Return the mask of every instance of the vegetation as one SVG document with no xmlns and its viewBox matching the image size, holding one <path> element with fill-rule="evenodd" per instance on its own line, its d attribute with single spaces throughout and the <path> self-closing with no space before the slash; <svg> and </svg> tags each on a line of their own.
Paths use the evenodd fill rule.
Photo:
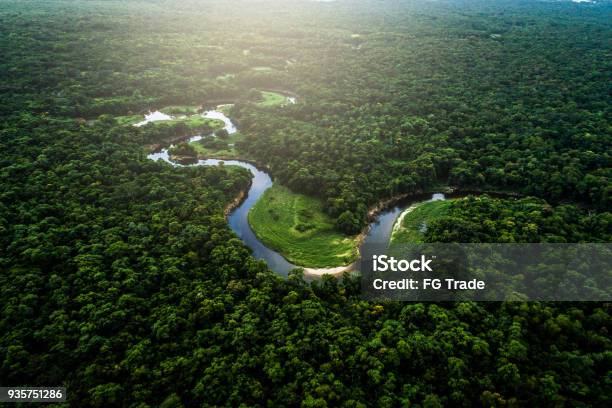
<svg viewBox="0 0 612 408">
<path fill-rule="evenodd" d="M 115 119 L 119 125 L 134 125 L 142 121 L 144 116 L 140 115 L 126 115 L 124 116 L 116 116 Z"/>
<path fill-rule="evenodd" d="M 194 159 L 197 157 L 197 153 L 194 147 L 190 143 L 182 142 L 169 149 L 169 154 L 174 157 L 183 159 L 187 158 Z"/>
<path fill-rule="evenodd" d="M 202 147 L 214 150 L 223 150 L 228 149 L 228 145 L 227 142 L 220 138 L 214 137 L 206 137 L 198 142 Z"/>
<path fill-rule="evenodd" d="M 227 115 L 229 115 L 234 105 L 232 104 L 222 104 L 217 106 L 217 110 Z"/>
<path fill-rule="evenodd" d="M 261 92 L 262 97 L 262 101 L 258 103 L 261 106 L 266 107 L 279 106 L 287 104 L 287 100 L 286 96 L 276 92 L 266 91 Z"/>
<path fill-rule="evenodd" d="M 543 200 L 532 198 L 509 200 L 497 199 L 485 196 L 469 197 L 452 201 L 429 225 L 424 237 L 427 242 L 505 242 L 509 243 L 548 242 L 566 243 L 587 242 L 612 242 L 612 216 L 609 212 L 597 213 L 578 208 L 574 205 L 551 206 Z"/>
<path fill-rule="evenodd" d="M 293 192 L 277 183 L 266 191 L 249 213 L 249 222 L 254 232 L 263 243 L 279 252 L 294 264 L 312 267 L 332 267 L 346 265 L 357 259 L 357 241 L 352 237 L 347 237 L 335 229 L 334 220 L 323 212 L 321 202 L 314 198 Z"/>
<path fill-rule="evenodd" d="M 597 50 L 604 48 L 610 31 L 604 22 L 610 6 L 585 7 L 558 4 L 558 9 L 538 2 L 499 1 L 489 6 L 477 1 L 465 19 L 457 4 L 414 6 L 421 18 L 412 17 L 400 6 L 382 28 L 370 22 L 365 30 L 356 14 L 345 22 L 346 32 L 331 34 L 323 45 L 307 35 L 306 49 L 319 46 L 324 50 L 311 59 L 298 52 L 300 63 L 289 70 L 301 79 L 297 92 L 306 101 L 279 112 L 256 111 L 237 105 L 235 110 L 243 132 L 250 134 L 242 148 L 274 171 L 278 180 L 293 189 L 321 198 L 330 216 L 356 220 L 363 227 L 368 207 L 393 194 L 422 191 L 439 180 L 464 188 L 514 191 L 543 198 L 557 205 L 565 200 L 580 201 L 603 212 L 610 208 L 610 107 L 607 86 L 612 68 Z M 358 51 L 351 44 L 356 30 L 362 45 Z M 496 15 L 497 10 L 511 13 L 518 18 Z M 581 7 L 579 17 L 569 9 Z M 575 86 L 566 88 L 558 85 L 572 82 Z M 533 41 L 536 37 L 556 40 Z M 487 10 L 477 17 L 475 10 Z"/>
<path fill-rule="evenodd" d="M 143 127 L 148 136 L 148 142 L 165 142 L 173 140 L 179 137 L 183 137 L 199 133 L 208 134 L 214 131 L 222 131 L 224 125 L 223 121 L 216 119 L 206 118 L 198 114 L 186 115 L 182 115 L 191 112 L 195 112 L 198 108 L 189 106 L 171 106 L 160 109 L 161 112 L 171 115 L 181 115 L 168 120 L 155 121 L 147 123 Z M 144 115 L 126 115 L 124 116 L 115 116 L 114 118 L 119 125 L 134 125 L 144 120 Z"/>
<path fill-rule="evenodd" d="M 138 128 L 114 120 L 156 106 L 206 106 L 235 101 L 232 114 L 243 136 L 233 149 L 267 166 L 277 181 L 318 205 L 314 225 L 344 225 L 347 231 L 365 225 L 368 206 L 396 194 L 422 191 L 440 181 L 471 189 L 510 190 L 533 196 L 516 200 L 482 197 L 457 200 L 426 230 L 424 241 L 497 242 L 610 242 L 610 107 L 612 12 L 609 2 L 585 4 L 523 0 L 382 2 L 373 0 L 327 2 L 274 0 L 218 2 L 188 0 L 173 8 L 165 1 L 0 1 L 0 368 L 1 386 L 66 385 L 70 407 L 151 406 L 390 407 L 407 406 L 607 407 L 611 405 L 612 324 L 610 303 L 374 303 L 360 298 L 359 281 L 349 276 L 306 282 L 298 269 L 285 279 L 268 270 L 229 229 L 223 211 L 249 184 L 250 173 L 232 166 L 179 168 L 147 160 L 142 146 L 165 144 L 190 132 L 185 123 L 164 123 Z M 300 103 L 267 110 L 252 102 L 261 89 L 288 89 L 300 95 Z"/>
<path fill-rule="evenodd" d="M 168 106 L 160 109 L 160 112 L 170 115 L 187 115 L 192 114 L 190 115 L 197 113 L 199 107 L 195 106 L 183 105 L 177 105 L 175 106 Z"/>
<path fill-rule="evenodd" d="M 154 126 L 167 124 L 170 125 L 183 125 L 190 131 L 200 131 L 206 133 L 212 132 L 212 130 L 217 129 L 225 125 L 224 124 L 223 121 L 216 119 L 206 118 L 199 115 L 191 115 L 184 117 L 176 117 L 170 120 L 158 121 L 145 125 L 146 126 Z"/>
<path fill-rule="evenodd" d="M 228 131 L 227 130 L 223 128 L 224 129 L 219 129 L 215 131 L 214 135 L 218 138 L 224 139 L 228 139 L 229 135 Z"/>
<path fill-rule="evenodd" d="M 246 158 L 243 154 L 238 153 L 236 147 L 244 138 L 243 134 L 239 132 L 236 132 L 226 137 L 222 137 L 218 136 L 214 137 L 208 136 L 198 141 L 195 141 L 190 143 L 196 151 L 199 157 L 204 158 Z"/>
<path fill-rule="evenodd" d="M 417 243 L 424 242 L 425 234 L 432 222 L 447 214 L 449 208 L 454 200 L 435 201 L 427 202 L 417 205 L 413 208 L 409 208 L 408 211 L 399 222 L 402 224 L 395 226 L 391 237 L 392 243 Z"/>
</svg>

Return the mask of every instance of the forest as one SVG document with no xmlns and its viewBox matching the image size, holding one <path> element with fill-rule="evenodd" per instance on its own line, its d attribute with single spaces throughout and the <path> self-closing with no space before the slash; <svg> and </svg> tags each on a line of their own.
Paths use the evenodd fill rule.
<svg viewBox="0 0 612 408">
<path fill-rule="evenodd" d="M 286 197 L 321 211 L 298 225 L 305 230 L 321 226 L 335 239 L 357 235 L 369 223 L 368 210 L 384 199 L 449 187 L 468 195 L 446 203 L 417 238 L 425 242 L 611 242 L 612 70 L 612 3 L 605 1 L 473 0 L 407 1 L 214 0 L 32 1 L 0 0 L 0 386 L 64 386 L 69 400 L 57 406 L 108 407 L 276 406 L 281 407 L 445 407 L 602 407 L 612 405 L 612 310 L 610 302 L 375 302 L 362 299 L 359 278 L 352 274 L 308 280 L 300 267 L 283 277 L 268 268 L 228 226 L 225 210 L 252 183 L 249 171 L 235 166 L 178 167 L 146 158 L 150 151 L 198 132 L 217 132 L 216 140 L 174 146 L 175 155 L 211 157 L 216 151 L 265 167 Z M 230 136 L 220 131 L 220 122 L 191 118 L 196 111 L 231 102 L 227 112 L 241 131 Z M 185 118 L 141 126 L 133 125 L 148 112 L 164 108 Z"/>
</svg>

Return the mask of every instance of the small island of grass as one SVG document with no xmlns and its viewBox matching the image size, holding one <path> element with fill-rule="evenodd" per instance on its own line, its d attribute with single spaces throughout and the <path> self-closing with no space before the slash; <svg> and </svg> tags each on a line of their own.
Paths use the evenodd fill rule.
<svg viewBox="0 0 612 408">
<path fill-rule="evenodd" d="M 249 213 L 248 220 L 255 234 L 264 244 L 280 253 L 291 262 L 297 265 L 316 268 L 333 267 L 349 264 L 357 259 L 358 254 L 356 237 L 348 237 L 335 229 L 335 224 L 333 219 L 323 212 L 322 204 L 318 199 L 300 194 L 294 193 L 287 188 L 276 183 L 267 190 Z"/>
</svg>

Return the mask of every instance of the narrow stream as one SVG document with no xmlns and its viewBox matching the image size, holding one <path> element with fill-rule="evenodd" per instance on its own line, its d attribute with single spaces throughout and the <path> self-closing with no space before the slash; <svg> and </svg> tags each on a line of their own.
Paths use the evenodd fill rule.
<svg viewBox="0 0 612 408">
<path fill-rule="evenodd" d="M 246 162 L 238 160 L 223 160 L 213 159 L 199 160 L 195 163 L 186 165 L 173 162 L 169 159 L 168 150 L 174 145 L 171 145 L 157 152 L 151 153 L 147 157 L 152 160 L 163 160 L 174 166 L 210 166 L 217 165 L 223 161 L 225 165 L 234 165 L 248 169 L 253 175 L 252 183 L 245 200 L 229 215 L 228 220 L 230 227 L 245 244 L 252 249 L 254 258 L 263 260 L 268 264 L 269 268 L 282 275 L 286 276 L 288 272 L 297 267 L 288 261 L 279 253 L 267 247 L 257 239 L 248 222 L 248 213 L 262 195 L 273 183 L 271 177 L 265 172 Z M 445 199 L 444 194 L 433 194 L 430 198 L 426 196 L 410 201 L 404 202 L 381 212 L 370 226 L 362 244 L 381 243 L 388 243 L 392 232 L 393 226 L 398 216 L 409 206 L 419 202 Z M 226 115 L 218 110 L 211 110 L 201 113 L 204 117 L 222 120 L 225 124 L 224 128 L 231 134 L 236 132 L 236 127 Z M 162 113 L 157 111 L 149 114 L 146 118 L 149 122 L 157 120 L 168 120 L 168 118 L 156 113 Z M 188 138 L 189 143 L 203 139 L 201 134 Z"/>
</svg>

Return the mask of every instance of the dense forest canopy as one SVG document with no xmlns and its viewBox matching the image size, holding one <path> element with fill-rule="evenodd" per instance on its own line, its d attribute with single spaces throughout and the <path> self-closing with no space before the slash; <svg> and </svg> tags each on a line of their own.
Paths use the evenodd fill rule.
<svg viewBox="0 0 612 408">
<path fill-rule="evenodd" d="M 359 299 L 359 281 L 349 276 L 306 283 L 298 270 L 285 279 L 275 275 L 230 231 L 223 216 L 225 207 L 249 184 L 250 173 L 233 167 L 178 168 L 147 160 L 145 147 L 186 133 L 179 125 L 136 128 L 114 118 L 172 105 L 212 105 L 235 102 L 231 115 L 245 137 L 235 144 L 239 154 L 267 168 L 279 183 L 318 199 L 344 232 L 353 233 L 365 226 L 367 209 L 384 198 L 448 185 L 468 190 L 509 191 L 536 198 L 460 200 L 427 231 L 426 240 L 468 242 L 610 242 L 611 67 L 612 7 L 609 2 L 586 4 L 529 0 L 469 1 L 326 1 L 290 0 L 232 1 L 0 1 L 0 381 L 0 385 L 64 385 L 73 406 L 307 406 L 610 406 L 612 354 L 610 304 L 591 303 L 461 303 L 453 304 L 373 303 Z M 256 100 L 262 90 L 291 92 L 300 101 L 295 105 L 267 106 Z"/>
</svg>

